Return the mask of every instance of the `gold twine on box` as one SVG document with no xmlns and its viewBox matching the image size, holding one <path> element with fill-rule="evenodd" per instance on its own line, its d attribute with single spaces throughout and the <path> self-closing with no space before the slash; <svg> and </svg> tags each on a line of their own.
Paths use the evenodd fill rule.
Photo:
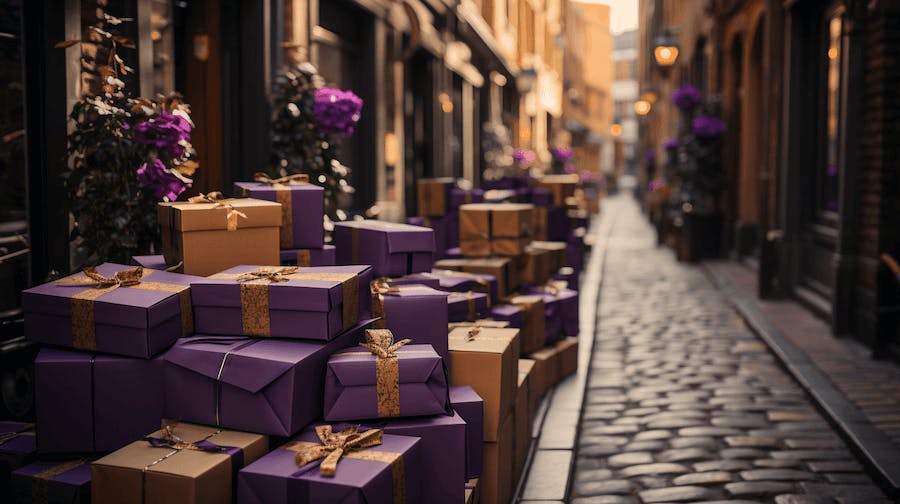
<svg viewBox="0 0 900 504">
<path fill-rule="evenodd" d="M 295 174 L 273 179 L 266 174 L 261 172 L 254 173 L 254 182 L 269 184 L 275 191 L 276 202 L 281 204 L 282 223 L 280 227 L 280 244 L 281 248 L 290 248 L 293 246 L 292 201 L 291 185 L 309 184 L 309 178 L 307 174 Z"/>
<path fill-rule="evenodd" d="M 400 395 L 399 360 L 396 354 L 397 350 L 412 340 L 406 339 L 394 342 L 392 331 L 385 329 L 368 329 L 366 333 L 366 342 L 358 345 L 367 349 L 376 356 L 376 389 L 378 417 L 395 417 L 400 415 Z"/>
<path fill-rule="evenodd" d="M 404 504 L 406 500 L 406 488 L 404 463 L 402 453 L 373 450 L 368 449 L 382 444 L 383 430 L 373 429 L 360 433 L 358 425 L 335 433 L 331 425 L 319 425 L 315 429 L 320 442 L 295 441 L 285 445 L 284 449 L 296 452 L 295 463 L 298 467 L 302 467 L 316 460 L 324 459 L 318 468 L 321 476 L 332 477 L 336 474 L 338 463 L 342 458 L 371 461 L 387 464 L 391 467 L 393 500 L 394 504 Z"/>
<path fill-rule="evenodd" d="M 311 251 L 308 249 L 299 249 L 297 252 L 297 259 L 296 257 L 298 267 L 309 267 L 311 264 Z"/>
<path fill-rule="evenodd" d="M 117 272 L 113 276 L 107 277 L 97 272 L 94 267 L 86 267 L 83 272 L 85 277 L 69 277 L 57 281 L 58 284 L 91 287 L 73 294 L 70 300 L 72 341 L 73 348 L 83 350 L 96 350 L 96 325 L 94 313 L 94 302 L 102 296 L 119 288 L 133 288 L 137 289 L 169 292 L 178 294 L 181 314 L 182 336 L 187 336 L 193 333 L 193 319 L 189 286 L 157 282 L 143 281 L 145 277 L 152 274 L 154 270 L 148 270 L 138 267 Z"/>
<path fill-rule="evenodd" d="M 477 314 L 476 297 L 474 291 L 468 291 L 464 293 L 456 292 L 451 292 L 449 297 L 465 297 L 467 301 L 467 321 L 474 322 L 477 318 Z"/>
<path fill-rule="evenodd" d="M 417 285 L 399 286 L 391 286 L 389 278 L 381 277 L 370 282 L 370 291 L 372 299 L 372 313 L 375 320 L 372 325 L 378 329 L 385 329 L 387 320 L 384 301 L 384 294 L 397 293 L 407 291 L 429 291 L 434 290 L 424 286 Z"/>
<path fill-rule="evenodd" d="M 226 211 L 226 231 L 232 231 L 237 230 L 238 226 L 238 218 L 247 218 L 246 214 L 234 208 L 231 203 L 234 199 L 228 199 L 220 192 L 216 191 L 207 194 L 201 193 L 197 196 L 192 197 L 187 200 L 188 203 L 197 204 L 214 204 L 216 208 L 224 208 Z"/>
<path fill-rule="evenodd" d="M 55 477 L 78 467 L 86 463 L 83 459 L 76 460 L 65 462 L 52 466 L 32 476 L 31 496 L 33 504 L 47 504 L 49 501 L 49 482 Z"/>
<path fill-rule="evenodd" d="M 243 334 L 253 336 L 271 336 L 269 296 L 269 284 L 294 280 L 313 280 L 342 282 L 342 316 L 343 330 L 351 327 L 358 321 L 359 305 L 359 278 L 357 274 L 348 272 L 306 272 L 297 267 L 284 267 L 280 268 L 260 268 L 254 271 L 243 273 L 219 273 L 208 278 L 237 280 L 240 284 L 242 327 Z"/>
</svg>

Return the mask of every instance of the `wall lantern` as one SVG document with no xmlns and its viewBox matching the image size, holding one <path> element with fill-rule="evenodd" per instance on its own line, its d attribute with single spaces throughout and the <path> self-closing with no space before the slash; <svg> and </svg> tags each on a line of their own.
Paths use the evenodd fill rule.
<svg viewBox="0 0 900 504">
<path fill-rule="evenodd" d="M 652 106 L 649 100 L 641 99 L 634 103 L 634 109 L 637 115 L 642 116 L 646 116 L 651 110 Z"/>
<path fill-rule="evenodd" d="M 611 125 L 610 129 L 610 133 L 613 137 L 617 137 L 616 138 L 621 136 L 623 132 L 623 127 L 620 123 L 615 123 Z"/>
<path fill-rule="evenodd" d="M 679 47 L 670 30 L 666 28 L 654 39 L 654 43 L 653 54 L 657 65 L 663 68 L 667 68 L 674 65 L 677 59 L 679 52 Z"/>
</svg>

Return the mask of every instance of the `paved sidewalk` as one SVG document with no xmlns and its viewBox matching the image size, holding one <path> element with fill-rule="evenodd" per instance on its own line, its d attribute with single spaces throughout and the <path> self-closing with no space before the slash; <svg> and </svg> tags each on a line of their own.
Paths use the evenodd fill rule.
<svg viewBox="0 0 900 504">
<path fill-rule="evenodd" d="M 749 502 L 803 503 L 808 502 L 885 502 L 884 494 L 876 487 L 838 435 L 816 411 L 805 393 L 781 367 L 766 345 L 751 331 L 699 268 L 677 263 L 668 249 L 655 247 L 655 236 L 632 198 L 622 195 L 608 246 L 595 341 L 577 444 L 576 470 L 570 495 L 572 503 L 684 502 L 726 500 Z"/>
</svg>

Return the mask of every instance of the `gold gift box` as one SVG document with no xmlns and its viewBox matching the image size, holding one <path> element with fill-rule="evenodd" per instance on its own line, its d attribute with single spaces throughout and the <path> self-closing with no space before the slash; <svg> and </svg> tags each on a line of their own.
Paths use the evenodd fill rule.
<svg viewBox="0 0 900 504">
<path fill-rule="evenodd" d="M 501 425 L 500 436 L 495 442 L 484 442 L 483 469 L 480 480 L 482 504 L 506 504 L 511 501 L 514 483 L 513 473 L 514 469 L 514 416 L 511 412 L 505 416 Z"/>
<path fill-rule="evenodd" d="M 542 250 L 547 252 L 550 254 L 549 265 L 551 276 L 561 268 L 566 266 L 566 257 L 567 243 L 563 242 L 541 241 L 533 241 L 529 246 L 529 250 Z"/>
<path fill-rule="evenodd" d="M 479 478 L 472 478 L 466 482 L 465 495 L 465 504 L 480 504 L 480 497 L 481 487 Z"/>
<path fill-rule="evenodd" d="M 522 325 L 520 337 L 520 354 L 528 354 L 539 350 L 544 347 L 545 336 L 545 308 L 543 297 L 539 295 L 520 295 L 509 298 L 509 303 L 519 307 L 522 312 Z"/>
<path fill-rule="evenodd" d="M 526 252 L 521 257 L 522 266 L 519 273 L 521 283 L 527 283 L 535 285 L 540 285 L 546 283 L 550 278 L 555 270 L 553 268 L 556 259 L 551 251 L 538 248 L 533 248 L 529 245 L 526 249 Z"/>
<path fill-rule="evenodd" d="M 536 390 L 542 395 L 557 383 L 559 376 L 558 355 L 554 347 L 547 347 L 531 353 L 526 358 L 535 361 L 533 382 Z"/>
<path fill-rule="evenodd" d="M 434 269 L 442 269 L 479 274 L 486 274 L 493 275 L 497 281 L 498 296 L 504 296 L 513 292 L 519 287 L 518 270 L 512 260 L 508 258 L 470 258 L 466 259 L 445 259 L 434 262 Z"/>
<path fill-rule="evenodd" d="M 532 213 L 532 238 L 535 240 L 547 240 L 548 216 L 548 212 L 546 207 L 540 206 L 535 206 Z"/>
<path fill-rule="evenodd" d="M 516 396 L 519 352 L 519 330 L 512 328 L 462 327 L 450 330 L 448 337 L 450 357 L 450 385 L 470 385 L 484 401 L 484 440 L 494 442 L 498 439 L 501 420 L 511 411 Z"/>
<path fill-rule="evenodd" d="M 436 217 L 445 215 L 449 207 L 449 195 L 450 189 L 455 183 L 455 179 L 450 177 L 443 177 L 439 178 L 419 179 L 417 182 L 417 199 L 418 215 L 426 217 Z"/>
<path fill-rule="evenodd" d="M 136 441 L 94 462 L 91 467 L 92 481 L 92 503 L 97 504 L 141 503 L 146 504 L 228 504 L 232 502 L 232 489 L 237 483 L 234 478 L 238 468 L 232 467 L 236 460 L 227 454 L 190 449 L 177 449 L 166 447 L 153 447 L 146 441 Z M 268 438 L 263 435 L 224 430 L 218 428 L 185 423 L 180 423 L 171 431 L 187 444 L 205 440 L 227 448 L 236 447 L 242 450 L 243 466 L 252 462 L 268 452 Z M 164 436 L 164 431 L 160 430 L 150 436 L 159 438 Z"/>
<path fill-rule="evenodd" d="M 517 256 L 524 253 L 525 248 L 531 240 L 532 216 L 533 205 L 529 204 L 492 203 L 462 204 L 459 209 L 460 233 L 460 251 L 465 256 L 484 257 L 493 255 L 508 256 Z"/>
<path fill-rule="evenodd" d="M 557 355 L 559 377 L 559 381 L 577 372 L 578 362 L 578 338 L 574 336 L 570 336 L 560 341 L 555 345 L 554 349 Z"/>
<path fill-rule="evenodd" d="M 533 418 L 530 413 L 529 396 L 530 374 L 534 365 L 524 364 L 521 358 L 518 363 L 518 385 L 514 410 L 515 435 L 514 450 L 514 464 L 515 470 L 513 479 L 517 480 L 524 468 L 530 446 L 532 425 Z"/>
<path fill-rule="evenodd" d="M 177 271 L 185 274 L 205 276 L 242 264 L 270 265 L 275 266 L 280 265 L 280 228 L 282 220 L 280 203 L 248 198 L 222 200 L 218 203 L 195 203 L 187 202 L 159 203 L 157 208 L 164 256 L 167 264 L 174 265 L 181 264 Z"/>
<path fill-rule="evenodd" d="M 533 419 L 537 411 L 542 395 L 541 391 L 537 389 L 536 380 L 535 366 L 536 362 L 530 359 L 520 358 L 519 361 L 519 370 L 520 376 L 523 372 L 527 375 L 526 379 L 528 388 L 528 412 L 529 418 Z"/>
<path fill-rule="evenodd" d="M 543 187 L 549 190 L 553 197 L 553 205 L 557 207 L 562 207 L 567 205 L 567 198 L 574 197 L 575 191 L 579 181 L 578 175 L 574 174 L 563 174 L 561 175 L 545 175 L 538 180 L 538 186 Z"/>
</svg>

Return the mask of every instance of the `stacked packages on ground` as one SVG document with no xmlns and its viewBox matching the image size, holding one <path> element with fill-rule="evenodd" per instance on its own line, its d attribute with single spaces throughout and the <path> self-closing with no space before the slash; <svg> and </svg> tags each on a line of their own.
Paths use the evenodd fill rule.
<svg viewBox="0 0 900 504">
<path fill-rule="evenodd" d="M 235 199 L 215 193 L 158 206 L 164 255 L 134 258 L 141 266 L 105 264 L 23 292 L 27 337 L 44 345 L 35 361 L 36 424 L 0 422 L 0 500 L 24 503 L 319 503 L 323 502 L 410 503 L 508 503 L 529 455 L 534 417 L 543 393 L 577 369 L 578 277 L 583 264 L 586 215 L 571 206 L 577 181 L 563 175 L 536 181 L 523 177 L 498 180 L 485 190 L 460 188 L 452 178 L 419 181 L 419 216 L 404 224 L 367 220 L 336 223 L 331 244 L 324 243 L 322 189 L 298 175 L 275 180 L 258 174 L 253 182 L 235 184 Z"/>
</svg>

